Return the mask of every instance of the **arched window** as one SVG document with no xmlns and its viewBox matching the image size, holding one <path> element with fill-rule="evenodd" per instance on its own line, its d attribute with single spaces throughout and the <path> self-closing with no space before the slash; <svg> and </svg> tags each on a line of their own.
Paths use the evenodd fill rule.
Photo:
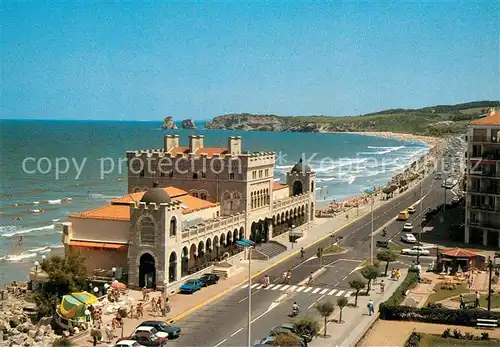
<svg viewBox="0 0 500 347">
<path fill-rule="evenodd" d="M 193 173 L 193 179 L 197 179 L 198 177 L 198 173 Z"/>
<path fill-rule="evenodd" d="M 177 222 L 175 217 L 172 217 L 170 221 L 170 237 L 176 236 L 177 226 Z"/>
<path fill-rule="evenodd" d="M 205 200 L 207 200 L 207 194 L 203 192 L 201 193 L 200 194 L 200 199 Z"/>
<path fill-rule="evenodd" d="M 314 181 L 312 181 L 311 184 L 311 192 L 314 192 Z"/>
<path fill-rule="evenodd" d="M 149 217 L 145 217 L 141 222 L 140 227 L 140 241 L 141 245 L 145 245 L 154 246 L 155 244 L 155 224 L 153 220 Z"/>
</svg>

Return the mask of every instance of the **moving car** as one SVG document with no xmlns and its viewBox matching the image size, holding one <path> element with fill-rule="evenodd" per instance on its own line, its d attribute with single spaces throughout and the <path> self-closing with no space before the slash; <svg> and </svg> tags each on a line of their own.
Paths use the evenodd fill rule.
<svg viewBox="0 0 500 347">
<path fill-rule="evenodd" d="M 168 333 L 161 331 L 157 330 L 154 326 L 149 326 L 141 324 L 137 327 L 136 328 L 132 334 L 133 335 L 134 335 L 139 332 L 146 332 L 152 335 L 156 335 L 163 338 L 168 338 Z"/>
<path fill-rule="evenodd" d="M 414 235 L 410 234 L 405 234 L 401 236 L 401 240 L 404 242 L 409 243 L 417 243 L 417 241 Z"/>
<path fill-rule="evenodd" d="M 123 340 L 118 342 L 113 346 L 116 347 L 144 347 L 144 345 L 142 345 L 136 341 L 134 340 Z"/>
<path fill-rule="evenodd" d="M 139 344 L 143 346 L 154 347 L 162 347 L 166 346 L 167 342 L 167 339 L 163 337 L 159 337 L 158 335 L 151 334 L 148 332 L 141 331 L 136 334 L 128 337 L 119 339 L 117 342 L 117 344 L 122 342 L 123 341 L 127 340 L 128 341 L 130 340 L 138 342 Z"/>
<path fill-rule="evenodd" d="M 292 324 L 283 324 L 273 328 L 270 333 L 271 336 L 282 333 L 287 333 L 294 334 L 300 337 L 307 343 L 312 341 L 312 337 L 309 335 L 305 334 L 301 334 L 294 328 Z"/>
<path fill-rule="evenodd" d="M 413 228 L 413 224 L 411 223 L 405 223 L 403 226 L 403 230 L 407 231 L 411 231 Z"/>
<path fill-rule="evenodd" d="M 209 285 L 216 284 L 217 284 L 219 280 L 219 276 L 215 274 L 208 273 L 201 276 L 199 280 L 204 284 L 201 286 L 205 287 Z"/>
<path fill-rule="evenodd" d="M 402 210 L 404 211 L 400 211 L 398 215 L 397 220 L 404 220 L 404 221 L 408 220 L 409 216 L 409 214 L 408 210 Z"/>
<path fill-rule="evenodd" d="M 416 212 L 415 208 L 411 206 L 407 208 L 408 213 L 412 214 Z"/>
<path fill-rule="evenodd" d="M 181 329 L 180 328 L 175 326 L 169 325 L 162 321 L 145 321 L 140 324 L 140 326 L 153 327 L 158 331 L 164 333 L 168 334 L 168 339 L 174 339 L 179 337 L 181 333 Z"/>
<path fill-rule="evenodd" d="M 189 279 L 191 280 L 187 280 L 179 289 L 181 293 L 189 293 L 191 294 L 201 289 L 203 285 L 203 281 L 202 283 L 199 279 Z"/>
<path fill-rule="evenodd" d="M 418 255 L 416 254 L 425 255 L 429 255 L 430 253 L 430 251 L 420 246 L 414 246 L 411 248 L 401 250 L 401 253 L 407 255 Z"/>
</svg>

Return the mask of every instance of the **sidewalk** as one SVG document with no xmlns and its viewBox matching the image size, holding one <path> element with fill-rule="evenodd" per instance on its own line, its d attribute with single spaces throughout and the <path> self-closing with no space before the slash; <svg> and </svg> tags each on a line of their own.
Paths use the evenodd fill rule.
<svg viewBox="0 0 500 347">
<path fill-rule="evenodd" d="M 316 338 L 308 345 L 311 347 L 342 346 L 351 347 L 355 346 L 376 320 L 378 316 L 378 308 L 380 303 L 387 300 L 397 289 L 406 277 L 407 269 L 401 271 L 402 275 L 399 281 L 394 281 L 387 278 L 383 278 L 385 285 L 385 293 L 381 294 L 379 285 L 372 285 L 372 289 L 369 296 L 358 296 L 358 307 L 345 307 L 342 314 L 342 321 L 341 325 L 337 322 L 339 318 L 339 310 L 337 307 L 334 314 L 330 319 L 330 321 L 327 325 L 327 339 L 321 336 Z M 369 317 L 367 306 L 370 299 L 373 300 L 375 308 L 375 315 Z M 321 326 L 323 330 L 323 319 L 319 317 Z M 354 304 L 354 296 L 348 301 Z M 378 278 L 377 284 L 382 278 Z"/>
</svg>

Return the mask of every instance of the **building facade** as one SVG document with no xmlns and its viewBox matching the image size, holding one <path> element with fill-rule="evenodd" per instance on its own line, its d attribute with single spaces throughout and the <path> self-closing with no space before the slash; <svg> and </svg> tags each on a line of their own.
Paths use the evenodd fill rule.
<svg viewBox="0 0 500 347">
<path fill-rule="evenodd" d="M 234 242 L 247 237 L 259 244 L 265 243 L 296 227 L 313 223 L 315 212 L 315 173 L 300 160 L 287 175 L 286 184 L 276 183 L 274 176 L 275 152 L 248 153 L 242 151 L 241 137 L 229 137 L 227 148 L 207 148 L 203 146 L 203 136 L 190 136 L 188 146 L 180 147 L 178 135 L 169 135 L 164 138 L 164 149 L 127 152 L 128 166 L 128 194 L 100 208 L 70 215 L 64 229 L 63 240 L 67 250 L 76 249 L 84 254 L 88 271 L 94 273 L 115 267 L 118 272 L 127 274 L 128 284 L 132 287 L 162 287 L 174 283 L 191 274 L 201 270 L 216 261 L 240 251 Z"/>
<path fill-rule="evenodd" d="M 465 243 L 477 244 L 500 249 L 500 114 L 492 110 L 487 117 L 472 121 L 468 128 L 467 139 L 468 143 L 467 156 L 467 181 L 466 188 L 467 192 L 466 209 Z"/>
</svg>

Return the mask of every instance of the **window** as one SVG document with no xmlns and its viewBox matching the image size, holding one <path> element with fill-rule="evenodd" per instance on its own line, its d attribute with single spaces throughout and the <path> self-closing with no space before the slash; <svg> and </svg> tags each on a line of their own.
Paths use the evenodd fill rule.
<svg viewBox="0 0 500 347">
<path fill-rule="evenodd" d="M 217 211 L 216 214 L 217 217 L 219 217 L 219 211 Z"/>
<path fill-rule="evenodd" d="M 165 177 L 165 171 L 164 173 L 161 169 L 160 173 L 160 177 Z"/>
<path fill-rule="evenodd" d="M 198 198 L 199 196 L 198 192 L 194 192 L 193 191 L 192 196 Z"/>
<path fill-rule="evenodd" d="M 259 178 L 260 178 L 264 177 L 262 176 L 263 174 L 263 170 L 259 170 Z"/>
<path fill-rule="evenodd" d="M 200 199 L 205 200 L 207 200 L 207 194 L 203 192 L 199 194 Z"/>
<path fill-rule="evenodd" d="M 252 179 L 256 179 L 256 171 L 252 171 Z"/>
<path fill-rule="evenodd" d="M 173 178 L 174 172 L 172 171 L 174 170 L 170 171 L 168 175 L 169 175 L 169 178 Z"/>
<path fill-rule="evenodd" d="M 172 237 L 176 236 L 177 226 L 177 222 L 175 217 L 172 217 L 171 221 L 170 219 L 170 237 Z"/>
<path fill-rule="evenodd" d="M 235 176 L 235 174 L 231 172 L 230 174 L 229 172 L 229 179 L 234 180 Z"/>
<path fill-rule="evenodd" d="M 197 179 L 198 178 L 198 174 L 197 173 L 193 173 L 193 179 Z"/>
<path fill-rule="evenodd" d="M 140 173 L 140 177 L 144 177 L 145 175 L 145 171 L 143 168 Z"/>
<path fill-rule="evenodd" d="M 265 169 L 265 177 L 268 177 L 269 175 L 269 169 Z"/>
<path fill-rule="evenodd" d="M 153 220 L 149 217 L 145 217 L 141 222 L 140 229 L 140 241 L 141 245 L 145 245 L 154 246 L 155 244 L 155 224 Z"/>
<path fill-rule="evenodd" d="M 206 172 L 202 171 L 201 174 L 201 178 L 206 178 Z"/>
</svg>

